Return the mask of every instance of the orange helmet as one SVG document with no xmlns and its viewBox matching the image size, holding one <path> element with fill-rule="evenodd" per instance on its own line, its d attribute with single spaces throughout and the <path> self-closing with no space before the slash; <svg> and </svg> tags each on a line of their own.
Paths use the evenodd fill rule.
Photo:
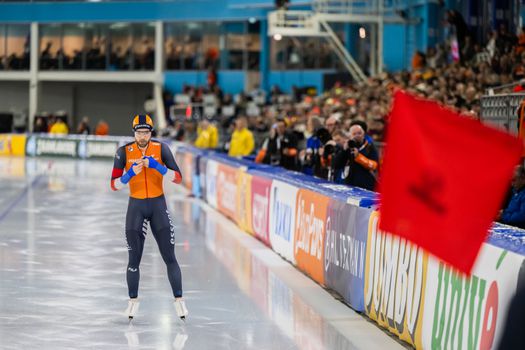
<svg viewBox="0 0 525 350">
<path fill-rule="evenodd" d="M 144 128 L 149 130 L 152 131 L 153 129 L 153 123 L 152 119 L 149 115 L 145 114 L 146 115 L 137 115 L 134 117 L 132 125 L 133 131 Z"/>
</svg>

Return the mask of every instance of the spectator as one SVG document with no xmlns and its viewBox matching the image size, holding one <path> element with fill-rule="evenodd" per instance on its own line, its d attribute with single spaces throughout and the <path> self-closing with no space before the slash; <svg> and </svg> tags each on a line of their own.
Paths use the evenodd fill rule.
<svg viewBox="0 0 525 350">
<path fill-rule="evenodd" d="M 252 133 L 247 128 L 247 121 L 246 117 L 241 117 L 236 119 L 235 125 L 235 129 L 231 137 L 228 154 L 232 157 L 241 157 L 250 155 L 254 149 L 254 138 Z"/>
<path fill-rule="evenodd" d="M 345 176 L 344 178 L 346 163 L 346 156 L 345 154 L 348 150 L 348 145 L 349 137 L 345 132 L 341 130 L 337 130 L 333 136 L 333 140 L 330 141 L 325 145 L 334 147 L 333 154 L 333 160 L 330 166 L 330 171 L 328 175 L 328 179 L 336 183 L 341 184 L 345 183 Z"/>
<path fill-rule="evenodd" d="M 341 169 L 348 169 L 348 174 L 344 173 L 345 183 L 351 186 L 359 187 L 370 190 L 374 190 L 376 185 L 376 172 L 378 165 L 378 155 L 375 146 L 367 141 L 365 137 L 365 132 L 360 125 L 353 125 L 350 129 L 350 139 L 348 142 L 347 151 L 343 153 L 345 156 L 338 160 L 342 163 L 335 164 L 334 168 Z"/>
<path fill-rule="evenodd" d="M 509 203 L 506 208 L 502 210 L 500 220 L 502 223 L 518 227 L 525 229 L 525 169 L 521 166 L 517 168 L 512 184 L 512 194 L 511 199 Z"/>
<path fill-rule="evenodd" d="M 212 149 L 217 148 L 218 144 L 218 132 L 217 128 L 206 119 L 203 119 L 201 122 L 197 132 L 198 135 L 194 145 L 199 148 L 208 149 Z"/>
<path fill-rule="evenodd" d="M 289 170 L 297 170 L 297 141 L 293 133 L 287 130 L 283 119 L 279 119 L 276 124 L 273 125 L 269 137 L 264 142 L 262 147 L 256 158 L 256 162 L 281 166 Z"/>
<path fill-rule="evenodd" d="M 109 134 L 109 126 L 104 120 L 100 120 L 97 125 L 95 131 L 95 135 L 100 136 L 110 135 Z"/>
<path fill-rule="evenodd" d="M 50 132 L 50 134 L 59 135 L 66 135 L 70 132 L 69 131 L 68 127 L 62 118 L 58 117 L 55 122 L 51 127 Z"/>
<path fill-rule="evenodd" d="M 47 122 L 45 118 L 41 116 L 37 116 L 35 122 L 35 124 L 33 130 L 34 133 L 47 133 L 48 131 L 48 127 Z"/>
<path fill-rule="evenodd" d="M 326 119 L 325 124 L 326 129 L 327 129 L 331 136 L 339 127 L 339 120 L 334 116 L 330 116 L 330 117 Z"/>
<path fill-rule="evenodd" d="M 322 120 L 318 117 L 313 116 L 308 119 L 307 124 L 307 133 L 312 136 L 309 136 L 306 141 L 306 148 L 299 153 L 299 159 L 302 165 L 302 172 L 308 175 L 314 175 L 315 170 L 320 164 L 319 149 L 323 144 L 319 138 L 317 133 L 322 127 Z M 327 133 L 329 132 L 325 129 Z"/>
<path fill-rule="evenodd" d="M 86 115 L 81 121 L 77 129 L 77 134 L 89 135 L 90 134 L 89 119 Z"/>
</svg>

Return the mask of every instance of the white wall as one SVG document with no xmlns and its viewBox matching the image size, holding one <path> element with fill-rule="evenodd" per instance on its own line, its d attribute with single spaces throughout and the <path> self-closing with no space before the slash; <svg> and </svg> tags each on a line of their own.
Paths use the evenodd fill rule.
<svg viewBox="0 0 525 350">
<path fill-rule="evenodd" d="M 90 125 L 94 131 L 96 124 L 100 119 L 104 119 L 110 125 L 110 135 L 131 135 L 131 119 L 135 114 L 144 113 L 143 106 L 146 99 L 153 94 L 153 85 L 149 83 L 107 83 L 65 82 L 42 82 L 41 86 L 38 110 L 39 113 L 44 112 L 54 113 L 60 110 L 66 111 L 70 117 L 69 125 L 73 133 L 83 116 L 88 116 L 90 120 Z M 0 111 L 9 111 L 14 108 L 18 110 L 28 110 L 29 96 L 27 82 L 7 81 L 0 81 Z"/>
<path fill-rule="evenodd" d="M 26 111 L 26 113 L 28 109 L 29 97 L 29 82 L 13 81 L 0 81 L 0 112 L 8 112 L 12 110 L 19 111 Z"/>
</svg>

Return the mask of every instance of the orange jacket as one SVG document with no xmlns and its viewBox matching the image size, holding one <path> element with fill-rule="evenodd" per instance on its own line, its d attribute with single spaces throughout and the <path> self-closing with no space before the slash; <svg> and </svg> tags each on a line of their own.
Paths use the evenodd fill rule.
<svg viewBox="0 0 525 350">
<path fill-rule="evenodd" d="M 125 170 L 127 173 L 133 165 L 144 156 L 151 156 L 158 162 L 175 172 L 175 177 L 172 181 L 178 183 L 181 181 L 180 171 L 168 146 L 158 141 L 152 140 L 143 154 L 135 142 L 129 143 L 119 148 L 116 153 L 111 183 L 112 190 L 117 190 L 114 181 L 122 176 Z M 163 175 L 155 169 L 143 167 L 142 171 L 138 174 L 131 178 L 129 182 L 130 196 L 137 199 L 154 198 L 163 195 Z"/>
</svg>

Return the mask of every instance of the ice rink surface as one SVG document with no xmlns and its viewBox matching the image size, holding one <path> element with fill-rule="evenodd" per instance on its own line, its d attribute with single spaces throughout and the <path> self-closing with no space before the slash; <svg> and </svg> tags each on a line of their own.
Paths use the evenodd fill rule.
<svg viewBox="0 0 525 350">
<path fill-rule="evenodd" d="M 141 303 L 138 315 L 130 325 L 123 313 L 127 305 L 127 290 L 125 276 L 127 253 L 124 235 L 124 223 L 128 197 L 127 189 L 116 193 L 108 187 L 113 162 L 91 160 L 0 158 L 0 349 L 313 349 L 401 349 L 405 348 L 374 325 L 342 303 L 254 238 L 240 231 L 234 224 L 199 200 L 188 198 L 183 190 L 171 184 L 165 184 L 167 202 L 174 221 L 176 236 L 176 255 L 182 270 L 184 294 L 190 314 L 185 324 L 176 318 L 172 303 L 173 299 L 163 263 L 151 233 L 147 237 L 142 261 L 139 295 Z"/>
</svg>

